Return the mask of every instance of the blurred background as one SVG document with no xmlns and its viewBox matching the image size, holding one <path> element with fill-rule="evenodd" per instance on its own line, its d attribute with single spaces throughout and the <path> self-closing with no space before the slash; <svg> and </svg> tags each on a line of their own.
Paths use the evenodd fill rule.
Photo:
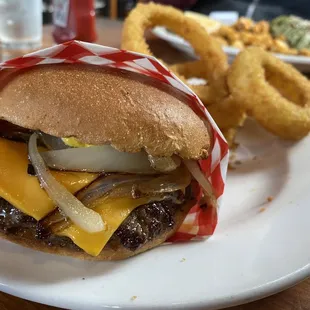
<svg viewBox="0 0 310 310">
<path fill-rule="evenodd" d="M 97 16 L 102 16 L 112 18 L 118 18 L 123 19 L 128 13 L 136 4 L 137 0 L 118 0 L 114 1 L 108 0 L 94 0 L 94 5 Z M 46 24 L 52 23 L 53 5 L 53 0 L 43 0 L 43 23 Z"/>
<path fill-rule="evenodd" d="M 106 28 L 112 25 L 102 22 L 98 24 L 98 20 L 114 21 L 113 20 L 123 21 L 130 11 L 136 6 L 137 2 L 151 2 L 146 0 L 21 0 L 0 0 L 0 29 L 1 59 L 3 60 L 24 54 L 29 51 L 74 39 L 105 44 L 112 44 L 110 38 L 113 34 L 113 30 L 107 33 Z M 227 24 L 234 22 L 242 15 L 256 21 L 265 20 L 269 21 L 280 15 L 296 15 L 306 19 L 310 19 L 310 9 L 309 0 L 210 0 L 163 0 L 154 2 L 171 5 L 185 11 L 190 10 L 214 17 L 213 13 L 225 24 L 228 18 Z M 307 42 L 310 37 L 307 33 Z M 120 42 L 120 36 L 118 32 L 118 39 Z"/>
<path fill-rule="evenodd" d="M 167 0 L 157 1 L 155 0 L 154 2 L 173 5 L 183 10 L 188 9 L 201 13 L 208 14 L 213 11 L 238 11 L 240 16 L 246 15 L 249 11 L 254 10 L 252 19 L 257 20 L 265 19 L 269 20 L 283 14 L 292 14 L 297 15 L 303 18 L 310 18 L 310 4 L 309 0 L 299 0 L 295 1 L 287 0 L 211 0 Z M 130 10 L 135 6 L 137 2 L 149 2 L 151 1 L 125 0 L 118 0 L 114 1 L 108 0 L 95 0 L 96 13 L 99 16 L 123 18 L 127 15 Z M 44 18 L 44 23 L 50 23 L 52 20 L 52 13 L 53 11 L 52 0 L 44 0 L 43 10 Z M 116 3 L 117 7 L 117 10 L 113 9 Z"/>
</svg>

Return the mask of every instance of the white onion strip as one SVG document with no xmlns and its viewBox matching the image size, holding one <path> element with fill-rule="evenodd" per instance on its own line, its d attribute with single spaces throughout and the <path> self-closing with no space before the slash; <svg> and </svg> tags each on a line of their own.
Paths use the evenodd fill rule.
<svg viewBox="0 0 310 310">
<path fill-rule="evenodd" d="M 217 200 L 214 193 L 212 186 L 209 181 L 202 172 L 199 165 L 196 161 L 192 160 L 184 160 L 184 163 L 192 175 L 201 186 L 204 192 L 206 201 L 208 205 L 211 205 L 215 207 L 218 207 Z"/>
<path fill-rule="evenodd" d="M 71 221 L 82 229 L 90 233 L 98 232 L 104 230 L 104 224 L 100 215 L 94 211 L 86 207 L 62 185 L 58 183 L 46 167 L 45 163 L 38 150 L 37 143 L 38 136 L 35 132 L 30 138 L 28 147 L 29 157 L 34 168 L 41 185 L 45 190 L 51 199 Z"/>
<path fill-rule="evenodd" d="M 181 159 L 180 158 L 176 156 L 168 157 L 156 157 L 149 155 L 148 154 L 148 159 L 152 167 L 156 170 L 162 172 L 170 172 L 175 170 L 179 167 L 181 163 Z"/>
<path fill-rule="evenodd" d="M 118 172 L 135 173 L 150 174 L 159 173 L 154 169 L 152 168 L 146 153 L 144 152 L 133 153 L 121 152 L 109 145 L 104 145 L 100 146 L 95 146 L 84 148 L 72 148 L 60 150 L 49 151 L 41 153 L 42 156 L 47 165 L 51 168 L 59 170 L 79 171 L 94 172 Z"/>
</svg>

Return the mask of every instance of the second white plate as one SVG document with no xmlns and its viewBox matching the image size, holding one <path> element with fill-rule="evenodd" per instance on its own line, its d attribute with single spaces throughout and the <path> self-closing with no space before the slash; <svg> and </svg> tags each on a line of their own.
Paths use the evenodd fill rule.
<svg viewBox="0 0 310 310">
<path fill-rule="evenodd" d="M 176 48 L 184 52 L 193 57 L 196 57 L 193 49 L 190 44 L 181 37 L 170 32 L 166 28 L 161 26 L 157 26 L 152 30 L 155 35 L 160 38 L 166 41 Z M 285 62 L 289 63 L 295 66 L 299 70 L 305 73 L 310 72 L 310 57 L 302 56 L 298 56 L 279 54 L 274 54 L 279 58 Z M 235 57 L 240 51 L 238 48 L 230 47 L 224 47 L 223 49 L 227 55 L 230 63 L 232 62 Z"/>
</svg>

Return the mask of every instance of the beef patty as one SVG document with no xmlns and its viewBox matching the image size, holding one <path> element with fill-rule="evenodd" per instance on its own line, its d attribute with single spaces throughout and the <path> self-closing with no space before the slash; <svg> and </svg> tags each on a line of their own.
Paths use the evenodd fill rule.
<svg viewBox="0 0 310 310">
<path fill-rule="evenodd" d="M 113 235 L 106 246 L 112 248 L 116 247 L 120 244 L 127 249 L 133 251 L 137 250 L 146 243 L 150 241 L 173 228 L 175 224 L 175 217 L 176 213 L 182 206 L 186 200 L 192 199 L 191 186 L 186 189 L 185 195 L 182 191 L 171 193 L 165 200 L 152 202 L 138 207 L 133 211 L 130 214 Z M 83 251 L 68 238 L 55 235 L 46 232 L 40 223 L 33 218 L 25 214 L 0 197 L 0 232 L 22 238 L 33 239 L 35 238 L 44 244 L 50 246 L 64 247 L 73 249 L 76 251 Z"/>
</svg>

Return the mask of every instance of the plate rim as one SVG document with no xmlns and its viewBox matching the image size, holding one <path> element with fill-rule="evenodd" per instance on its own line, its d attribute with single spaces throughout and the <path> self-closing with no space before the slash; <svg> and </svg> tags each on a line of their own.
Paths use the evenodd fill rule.
<svg viewBox="0 0 310 310">
<path fill-rule="evenodd" d="M 152 29 L 152 33 L 157 36 L 166 41 L 173 44 L 182 45 L 183 47 L 190 48 L 190 44 L 182 39 L 182 38 L 172 33 L 169 33 L 165 27 L 163 26 L 157 26 Z M 289 55 L 278 53 L 271 53 L 280 59 L 291 64 L 308 65 L 310 66 L 310 57 L 297 55 Z M 240 51 L 240 49 L 234 47 L 228 46 L 227 47 L 223 47 L 224 52 L 229 56 L 236 56 Z"/>
<path fill-rule="evenodd" d="M 187 309 L 220 310 L 219 309 L 236 306 L 256 301 L 273 295 L 290 288 L 307 279 L 310 278 L 310 261 L 308 264 L 290 273 L 272 281 L 259 286 L 244 290 L 233 296 L 225 296 L 215 299 L 211 299 L 207 301 L 202 301 L 165 305 L 164 307 L 157 305 L 143 305 L 135 304 L 133 308 L 138 309 L 180 309 L 178 308 Z M 14 289 L 13 285 L 0 283 L 0 291 L 5 293 L 25 300 L 55 307 L 65 308 L 83 309 L 83 306 L 80 308 L 70 299 L 64 300 L 64 298 L 57 302 L 57 300 L 47 296 L 43 298 L 36 298 L 34 290 L 30 293 L 23 293 L 21 289 Z M 90 307 L 87 309 L 111 309 L 115 308 L 115 305 L 108 305 L 104 304 L 98 308 L 98 307 Z M 131 309 L 134 305 L 127 305 L 125 306 L 116 306 L 120 309 Z M 4 240 L 0 240 L 0 242 L 10 243 Z M 32 252 L 39 252 L 34 250 L 28 249 Z M 22 248 L 19 244 L 14 246 Z"/>
</svg>

